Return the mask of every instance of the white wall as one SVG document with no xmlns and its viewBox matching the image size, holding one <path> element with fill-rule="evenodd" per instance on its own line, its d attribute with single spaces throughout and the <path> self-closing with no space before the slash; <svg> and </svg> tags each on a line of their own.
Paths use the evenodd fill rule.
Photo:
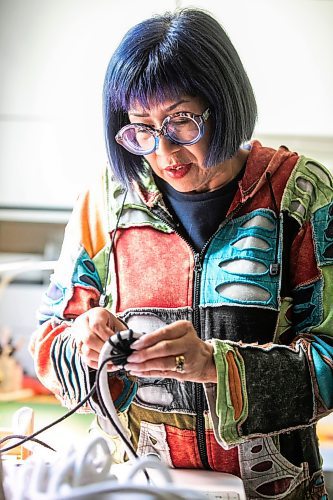
<svg viewBox="0 0 333 500">
<path fill-rule="evenodd" d="M 0 0 L 0 205 L 57 206 L 71 206 L 77 194 L 96 168 L 100 168 L 105 162 L 104 142 L 101 121 L 101 91 L 107 63 L 114 49 L 130 26 L 155 13 L 175 8 L 174 0 L 145 1 L 89 0 Z"/>
<path fill-rule="evenodd" d="M 259 118 L 256 135 L 326 136 L 326 146 L 332 142 L 333 150 L 333 56 L 333 0 L 250 0 L 205 0 L 194 2 L 167 0 L 152 1 L 78 0 L 1 0 L 0 7 L 0 205 L 45 206 L 71 206 L 78 192 L 105 160 L 104 144 L 101 123 L 101 88 L 108 59 L 124 32 L 133 24 L 155 12 L 162 12 L 177 6 L 200 6 L 214 13 L 226 29 L 239 52 L 254 86 L 259 108 Z"/>
<path fill-rule="evenodd" d="M 214 14 L 225 28 L 239 53 L 253 85 L 258 103 L 259 117 L 257 128 L 258 133 L 268 134 L 333 136 L 333 0 L 254 0 L 248 1 L 232 0 L 212 0 L 190 1 L 182 0 L 182 6 L 195 6 L 207 9 Z"/>
</svg>

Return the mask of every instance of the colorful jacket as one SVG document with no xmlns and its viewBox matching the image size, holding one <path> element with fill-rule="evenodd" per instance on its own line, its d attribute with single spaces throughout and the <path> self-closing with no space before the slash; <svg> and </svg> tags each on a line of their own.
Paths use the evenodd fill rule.
<svg viewBox="0 0 333 500">
<path fill-rule="evenodd" d="M 40 312 L 41 327 L 34 334 L 31 344 L 38 376 L 68 407 L 72 407 L 88 393 L 94 375 L 80 359 L 71 332 L 71 321 L 89 308 L 96 306 L 105 284 L 109 300 L 108 308 L 134 330 L 148 332 L 179 319 L 192 320 L 199 337 L 213 342 L 218 384 L 181 383 L 173 379 L 135 379 L 114 376 L 109 380 L 112 396 L 130 431 L 132 442 L 140 454 L 155 452 L 171 467 L 205 468 L 232 473 L 243 478 L 248 498 L 326 498 L 315 428 L 317 420 L 330 412 L 333 406 L 333 181 L 328 171 L 320 164 L 281 147 L 276 151 L 254 140 L 243 178 L 226 218 L 198 255 L 177 229 L 152 178 L 148 175 L 128 193 L 122 211 L 123 189 L 106 173 L 101 184 L 80 198 L 66 230 L 61 256 Z M 115 238 L 109 273 L 105 277 L 107 257 L 117 218 L 119 223 Z M 96 406 L 91 400 L 86 406 L 86 411 L 96 411 Z"/>
</svg>

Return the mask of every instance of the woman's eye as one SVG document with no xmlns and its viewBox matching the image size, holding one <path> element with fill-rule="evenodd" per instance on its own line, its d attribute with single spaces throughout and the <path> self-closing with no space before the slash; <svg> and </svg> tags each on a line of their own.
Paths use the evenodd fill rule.
<svg viewBox="0 0 333 500">
<path fill-rule="evenodd" d="M 139 129 L 136 133 L 137 137 L 146 138 L 151 136 L 151 134 L 144 129 L 140 130 Z"/>
<path fill-rule="evenodd" d="M 172 119 L 172 123 L 175 125 L 185 125 L 191 122 L 191 120 L 185 117 L 179 117 Z"/>
<path fill-rule="evenodd" d="M 153 136 L 152 135 L 147 129 L 143 128 L 142 129 L 138 129 L 136 132 L 136 139 L 140 144 L 144 144 L 143 143 L 151 140 Z"/>
</svg>

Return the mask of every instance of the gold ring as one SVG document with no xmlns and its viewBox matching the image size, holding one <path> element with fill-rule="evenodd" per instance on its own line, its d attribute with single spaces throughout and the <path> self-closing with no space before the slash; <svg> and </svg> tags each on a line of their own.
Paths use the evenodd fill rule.
<svg viewBox="0 0 333 500">
<path fill-rule="evenodd" d="M 184 355 L 180 355 L 175 357 L 175 368 L 176 372 L 181 373 L 183 373 L 185 370 L 185 359 Z"/>
</svg>

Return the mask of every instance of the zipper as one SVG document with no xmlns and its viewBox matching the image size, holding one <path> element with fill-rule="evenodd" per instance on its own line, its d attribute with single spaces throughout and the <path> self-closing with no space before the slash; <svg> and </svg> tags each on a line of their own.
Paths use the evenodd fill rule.
<svg viewBox="0 0 333 500">
<path fill-rule="evenodd" d="M 207 409 L 207 405 L 202 383 L 195 383 L 196 418 L 196 435 L 199 453 L 202 464 L 205 469 L 211 469 L 208 459 L 205 435 L 205 426 L 204 413 Z M 200 286 L 202 267 L 202 261 L 203 253 L 194 253 L 194 281 L 193 304 L 193 325 L 200 339 L 201 337 L 201 329 L 199 311 Z"/>
<path fill-rule="evenodd" d="M 198 308 L 200 296 L 200 281 L 202 269 L 201 252 L 199 253 L 195 253 L 194 256 L 194 299 L 193 303 L 196 307 L 194 308 L 193 317 L 193 322 L 196 326 L 200 327 L 199 314 Z"/>
<path fill-rule="evenodd" d="M 202 339 L 199 312 L 200 288 L 200 284 L 203 258 L 206 250 L 212 240 L 219 231 L 228 224 L 231 219 L 241 210 L 247 201 L 239 203 L 231 213 L 227 216 L 214 233 L 207 241 L 199 253 L 197 252 L 187 238 L 177 230 L 178 225 L 175 224 L 170 214 L 160 207 L 156 206 L 151 209 L 151 212 L 156 215 L 180 237 L 188 244 L 192 251 L 194 256 L 194 270 L 193 303 L 193 325 L 199 338 Z M 204 469 L 212 470 L 209 464 L 205 437 L 205 426 L 204 413 L 207 409 L 207 404 L 202 383 L 194 383 L 195 392 L 196 420 L 196 433 L 199 455 Z"/>
<path fill-rule="evenodd" d="M 192 251 L 194 256 L 194 275 L 193 298 L 193 325 L 199 338 L 201 338 L 201 333 L 199 311 L 200 289 L 200 284 L 202 268 L 202 257 L 203 259 L 205 245 L 200 253 L 197 252 L 192 245 L 177 229 L 177 227 L 170 216 L 170 221 L 164 217 L 169 215 L 160 207 L 156 207 L 151 211 L 155 214 L 174 231 L 181 238 L 188 244 Z M 199 454 L 201 462 L 205 470 L 206 469 L 211 470 L 208 459 L 205 437 L 205 426 L 204 413 L 207 408 L 206 400 L 203 387 L 201 383 L 194 383 L 196 415 L 196 435 Z"/>
<path fill-rule="evenodd" d="M 228 223 L 240 210 L 243 207 L 244 203 L 240 203 L 224 220 L 213 234 L 207 241 L 199 253 L 197 252 L 194 253 L 194 283 L 193 306 L 193 325 L 200 339 L 202 339 L 199 312 L 200 289 L 200 285 L 202 268 L 202 264 L 205 252 L 210 243 L 219 231 L 228 224 Z M 200 458 L 205 469 L 211 469 L 208 459 L 205 437 L 205 427 L 204 412 L 208 410 L 203 385 L 199 383 L 195 383 L 196 407 L 197 411 L 196 434 Z"/>
</svg>

